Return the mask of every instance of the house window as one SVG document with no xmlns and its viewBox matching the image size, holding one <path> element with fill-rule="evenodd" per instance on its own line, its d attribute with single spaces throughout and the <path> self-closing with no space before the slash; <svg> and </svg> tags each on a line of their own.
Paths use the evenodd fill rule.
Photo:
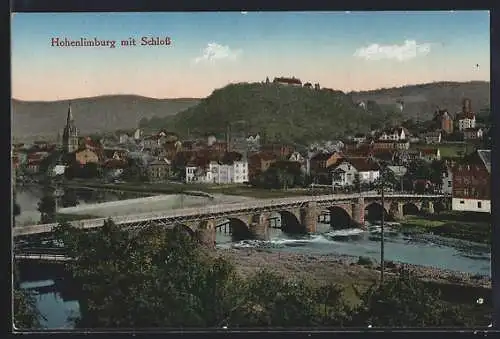
<svg viewBox="0 0 500 339">
<path fill-rule="evenodd" d="M 462 200 L 461 199 L 460 204 L 464 204 L 464 201 Z"/>
<path fill-rule="evenodd" d="M 448 187 L 452 187 L 452 181 L 450 180 L 448 180 Z"/>
<path fill-rule="evenodd" d="M 477 205 L 477 206 L 480 210 L 482 207 L 482 202 L 478 202 Z"/>
</svg>

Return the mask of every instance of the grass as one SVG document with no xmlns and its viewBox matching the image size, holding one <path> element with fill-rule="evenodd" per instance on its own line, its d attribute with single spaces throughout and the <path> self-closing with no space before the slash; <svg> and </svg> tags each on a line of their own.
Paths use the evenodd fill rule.
<svg viewBox="0 0 500 339">
<path fill-rule="evenodd" d="M 406 220 L 401 223 L 403 228 L 426 232 L 430 232 L 436 235 L 475 242 L 489 244 L 491 243 L 491 234 L 492 228 L 491 219 L 491 215 L 487 214 L 447 211 L 439 214 L 420 216 L 408 216 Z"/>
</svg>

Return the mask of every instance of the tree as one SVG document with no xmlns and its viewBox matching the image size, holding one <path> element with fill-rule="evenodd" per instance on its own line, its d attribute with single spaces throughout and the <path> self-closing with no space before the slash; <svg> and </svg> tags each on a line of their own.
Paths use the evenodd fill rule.
<svg viewBox="0 0 500 339">
<path fill-rule="evenodd" d="M 51 193 L 44 195 L 40 200 L 38 204 L 38 210 L 41 214 L 41 223 L 50 223 L 54 221 L 55 220 L 56 210 L 56 203 L 55 198 Z"/>
<path fill-rule="evenodd" d="M 109 221 L 95 233 L 85 233 L 66 224 L 59 225 L 55 230 L 56 237 L 62 241 L 68 249 L 68 254 L 78 260 L 67 267 L 81 283 L 84 295 L 88 302 L 89 315 L 76 321 L 77 327 L 198 327 L 215 326 L 229 313 L 229 308 L 234 306 L 234 293 L 229 293 L 227 289 L 234 276 L 234 268 L 222 259 L 207 257 L 192 239 L 179 230 L 169 231 L 153 225 L 132 236 Z"/>
<path fill-rule="evenodd" d="M 54 236 L 65 244 L 67 255 L 75 259 L 67 264 L 67 268 L 82 287 L 83 297 L 87 302 L 87 312 L 81 312 L 85 315 L 76 321 L 76 327 L 126 328 L 159 327 L 220 327 L 225 324 L 231 327 L 270 326 L 311 326 L 323 323 L 334 325 L 344 324 L 348 312 L 341 299 L 341 290 L 335 286 L 314 286 L 304 280 L 290 280 L 273 273 L 262 271 L 246 279 L 237 275 L 234 266 L 228 261 L 207 252 L 179 227 L 169 231 L 162 227 L 152 224 L 147 228 L 128 232 L 108 221 L 96 231 L 90 233 L 63 223 L 54 229 Z"/>
<path fill-rule="evenodd" d="M 16 192 L 14 189 L 13 196 L 13 200 L 14 204 L 13 205 L 13 213 L 14 217 L 19 216 L 21 214 L 21 210 L 20 206 L 17 202 L 16 196 Z"/>
<path fill-rule="evenodd" d="M 61 205 L 66 208 L 66 207 L 70 207 L 77 206 L 79 203 L 78 198 L 76 194 L 75 190 L 69 189 L 64 189 L 64 193 L 62 197 Z"/>
<path fill-rule="evenodd" d="M 424 283 L 413 277 L 409 271 L 404 268 L 400 270 L 398 277 L 387 281 L 382 285 L 374 284 L 365 293 L 361 295 L 361 304 L 355 311 L 355 315 L 352 319 L 356 325 L 361 326 L 370 324 L 377 327 L 413 327 L 436 326 L 461 326 L 466 325 L 460 310 L 445 303 L 441 300 L 439 290 L 428 288 Z"/>
<path fill-rule="evenodd" d="M 434 160 L 430 165 L 431 172 L 431 176 L 429 178 L 431 182 L 435 185 L 440 187 L 442 186 L 442 182 L 443 174 L 447 172 L 447 167 L 445 161 L 441 160 Z"/>
<path fill-rule="evenodd" d="M 18 267 L 14 265 L 13 307 L 13 324 L 16 330 L 30 330 L 42 327 L 40 321 L 43 317 L 36 306 L 36 300 L 34 294 L 29 291 L 20 288 Z"/>
<path fill-rule="evenodd" d="M 361 185 L 360 174 L 357 172 L 356 171 L 354 178 L 353 185 L 356 192 L 361 192 Z"/>
<path fill-rule="evenodd" d="M 413 180 L 418 180 L 429 179 L 432 175 L 432 170 L 430 166 L 426 161 L 422 160 L 417 160 L 415 161 L 414 161 L 409 164 L 407 173 L 412 179 Z"/>
</svg>

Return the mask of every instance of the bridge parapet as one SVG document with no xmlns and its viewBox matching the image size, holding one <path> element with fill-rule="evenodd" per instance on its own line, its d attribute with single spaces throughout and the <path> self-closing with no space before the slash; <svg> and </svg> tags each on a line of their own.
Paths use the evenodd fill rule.
<svg viewBox="0 0 500 339">
<path fill-rule="evenodd" d="M 358 193 L 356 194 L 334 194 L 328 195 L 295 197 L 279 199 L 267 199 L 253 200 L 241 203 L 223 204 L 171 210 L 167 212 L 144 213 L 135 215 L 116 216 L 111 218 L 117 224 L 133 224 L 146 223 L 152 221 L 163 221 L 168 220 L 172 222 L 180 221 L 213 219 L 236 214 L 242 215 L 249 214 L 249 215 L 280 210 L 289 210 L 299 208 L 305 208 L 310 203 L 315 203 L 315 206 L 329 204 L 334 205 L 340 202 L 359 202 L 362 198 L 367 204 L 370 199 L 379 199 L 379 195 L 372 193 Z M 50 224 L 16 227 L 13 230 L 13 236 L 27 235 L 41 233 L 50 233 L 56 224 Z M 390 193 L 385 195 L 388 201 L 396 199 L 426 199 L 441 198 L 445 195 L 425 195 Z M 90 228 L 101 227 L 108 218 L 98 218 L 94 219 L 74 221 L 69 224 L 79 228 Z M 361 215 L 356 211 L 356 218 L 362 220 Z"/>
</svg>

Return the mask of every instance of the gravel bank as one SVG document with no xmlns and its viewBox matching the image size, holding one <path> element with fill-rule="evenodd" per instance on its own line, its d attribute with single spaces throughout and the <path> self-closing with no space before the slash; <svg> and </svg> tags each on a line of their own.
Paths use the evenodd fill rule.
<svg viewBox="0 0 500 339">
<path fill-rule="evenodd" d="M 253 249 L 217 249 L 216 253 L 224 256 L 233 262 L 242 274 L 247 275 L 260 269 L 267 269 L 278 272 L 286 276 L 292 276 L 315 280 L 319 283 L 332 282 L 347 285 L 354 283 L 369 285 L 379 279 L 378 265 L 368 266 L 357 265 L 358 258 L 342 255 L 305 255 L 301 254 L 276 252 L 265 250 Z M 404 264 L 415 276 L 421 279 L 435 282 L 459 284 L 478 287 L 491 288 L 491 278 L 464 273 L 414 265 Z M 402 263 L 386 262 L 386 271 L 388 276 L 396 274 Z"/>
</svg>

